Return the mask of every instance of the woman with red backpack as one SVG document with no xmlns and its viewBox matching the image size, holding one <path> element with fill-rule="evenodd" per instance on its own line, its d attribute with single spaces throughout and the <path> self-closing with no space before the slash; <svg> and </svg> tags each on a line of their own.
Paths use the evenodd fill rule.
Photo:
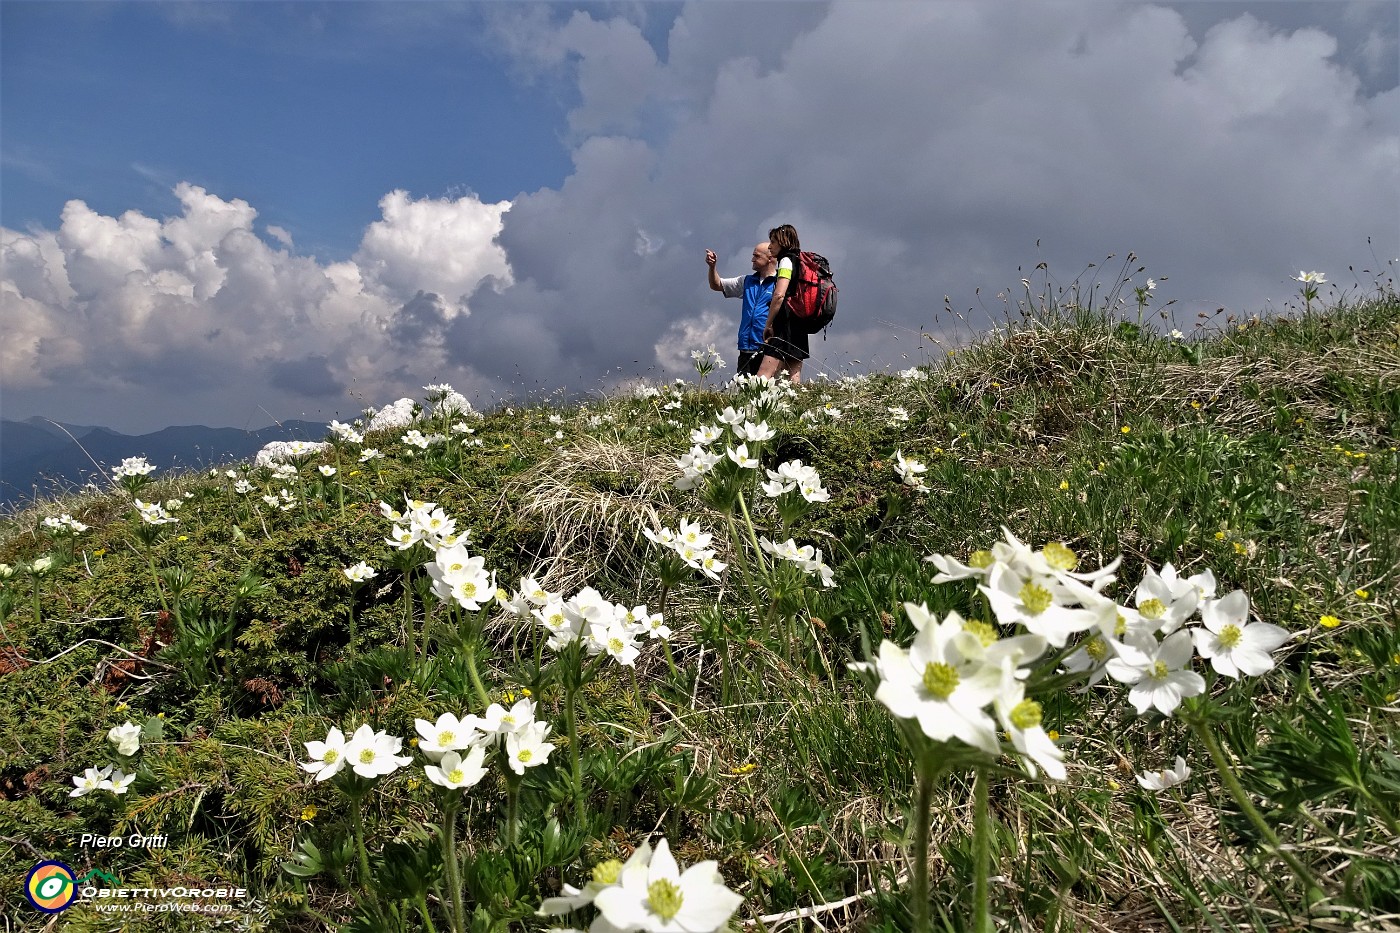
<svg viewBox="0 0 1400 933">
<path fill-rule="evenodd" d="M 801 248 L 797 232 L 792 225 L 786 224 L 769 230 L 770 251 L 777 261 L 776 281 L 764 334 L 763 359 L 757 375 L 776 378 L 781 371 L 787 371 L 792 382 L 799 383 L 803 363 L 810 355 L 807 330 L 799 325 L 787 308 L 786 303 L 795 269 L 799 268 Z"/>
</svg>

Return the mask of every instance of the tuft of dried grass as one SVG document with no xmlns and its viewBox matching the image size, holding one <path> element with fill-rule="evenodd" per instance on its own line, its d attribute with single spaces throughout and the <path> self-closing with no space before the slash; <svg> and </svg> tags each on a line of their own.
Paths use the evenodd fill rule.
<svg viewBox="0 0 1400 933">
<path fill-rule="evenodd" d="M 640 563 L 634 546 L 644 527 L 657 527 L 670 519 L 663 515 L 676 470 L 670 457 L 645 453 L 622 443 L 586 436 L 505 483 L 497 503 L 498 516 L 515 502 L 522 515 L 540 522 L 546 531 L 543 553 L 536 555 L 544 567 L 537 579 L 548 589 L 567 592 L 582 586 L 606 571 L 612 576 L 635 577 Z M 609 488 L 601 489 L 590 480 L 606 476 Z"/>
</svg>

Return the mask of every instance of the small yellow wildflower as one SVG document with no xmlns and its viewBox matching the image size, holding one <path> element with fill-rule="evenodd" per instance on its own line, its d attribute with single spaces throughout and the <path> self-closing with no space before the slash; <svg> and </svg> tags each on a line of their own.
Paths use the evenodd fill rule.
<svg viewBox="0 0 1400 933">
<path fill-rule="evenodd" d="M 1131 428 L 1129 425 L 1125 425 L 1120 428 L 1120 433 L 1125 435 L 1131 433 Z"/>
<path fill-rule="evenodd" d="M 188 536 L 184 535 L 177 536 L 177 541 L 182 541 L 180 542 L 188 541 Z"/>
<path fill-rule="evenodd" d="M 93 552 L 93 556 L 103 556 L 106 552 L 106 548 L 96 548 Z"/>
<path fill-rule="evenodd" d="M 114 707 L 114 712 L 119 714 L 127 712 L 129 709 L 129 704 L 125 702 L 121 702 Z"/>
<path fill-rule="evenodd" d="M 506 442 L 502 444 L 502 449 L 509 449 L 511 446 L 510 442 Z"/>
<path fill-rule="evenodd" d="M 1202 406 L 1200 402 L 1194 400 L 1190 403 L 1192 408 L 1196 410 L 1200 410 Z"/>
<path fill-rule="evenodd" d="M 1217 541 L 1225 540 L 1226 535 L 1224 531 L 1217 531 L 1214 536 Z"/>
<path fill-rule="evenodd" d="M 997 388 L 997 389 L 1001 388 L 1001 383 L 997 382 L 992 382 L 991 385 L 993 388 Z"/>
<path fill-rule="evenodd" d="M 349 472 L 348 476 L 353 477 L 359 475 L 361 471 L 357 470 L 352 470 L 354 471 Z"/>
<path fill-rule="evenodd" d="M 313 805 L 309 805 L 304 807 L 301 813 L 301 820 L 305 822 L 312 822 L 318 814 L 318 808 Z"/>
<path fill-rule="evenodd" d="M 1050 729 L 1047 734 L 1049 738 L 1053 741 L 1057 741 L 1060 737 L 1060 733 L 1056 730 Z"/>
<path fill-rule="evenodd" d="M 1067 490 L 1070 488 L 1067 480 L 1062 480 L 1059 485 L 1059 490 Z"/>
<path fill-rule="evenodd" d="M 1397 654 L 1392 655 L 1391 660 L 1395 665 L 1400 665 L 1400 652 L 1395 653 Z"/>
<path fill-rule="evenodd" d="M 1322 615 L 1319 620 L 1319 625 L 1329 629 L 1337 627 L 1340 623 L 1341 620 L 1334 616 L 1329 614 L 1325 615 Z"/>
<path fill-rule="evenodd" d="M 1358 589 L 1354 591 L 1354 592 L 1357 597 L 1362 600 L 1368 599 L 1370 594 L 1368 590 L 1364 589 Z"/>
<path fill-rule="evenodd" d="M 1110 789 L 1116 791 L 1121 789 L 1121 785 L 1116 781 L 1111 779 L 1107 782 Z"/>
<path fill-rule="evenodd" d="M 734 768 L 731 773 L 735 775 L 745 775 L 757 770 L 757 764 L 755 763 L 749 762 Z"/>
<path fill-rule="evenodd" d="M 416 778 L 410 778 L 407 782 L 407 786 L 410 791 L 413 791 L 417 789 L 421 786 L 421 781 Z"/>
<path fill-rule="evenodd" d="M 417 736 L 410 738 L 409 743 L 411 747 L 417 747 L 420 741 L 420 740 Z"/>
<path fill-rule="evenodd" d="M 526 698 L 533 696 L 532 691 L 527 688 L 522 688 L 520 692 L 522 697 L 528 697 Z"/>
</svg>

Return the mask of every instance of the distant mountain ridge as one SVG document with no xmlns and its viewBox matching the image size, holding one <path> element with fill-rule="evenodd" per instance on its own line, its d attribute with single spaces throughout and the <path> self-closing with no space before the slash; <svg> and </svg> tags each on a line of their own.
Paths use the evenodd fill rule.
<svg viewBox="0 0 1400 933">
<path fill-rule="evenodd" d="M 37 416 L 22 421 L 0 420 L 0 506 L 11 506 L 40 497 L 52 496 L 95 479 L 100 485 L 107 486 L 111 468 L 127 457 L 143 456 L 161 471 L 200 469 L 251 459 L 268 442 L 280 440 L 323 440 L 328 430 L 327 424 L 295 420 L 253 431 L 197 425 L 169 427 L 149 434 L 129 436 L 100 426 L 58 424 Z"/>
</svg>

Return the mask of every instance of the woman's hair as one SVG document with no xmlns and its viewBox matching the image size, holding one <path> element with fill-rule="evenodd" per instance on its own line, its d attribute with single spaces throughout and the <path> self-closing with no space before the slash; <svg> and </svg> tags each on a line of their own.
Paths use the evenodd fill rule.
<svg viewBox="0 0 1400 933">
<path fill-rule="evenodd" d="M 774 228 L 769 231 L 769 240 L 772 253 L 775 258 L 780 257 L 785 253 L 794 252 L 799 252 L 801 248 L 797 232 L 791 224 L 785 224 Z"/>
</svg>

